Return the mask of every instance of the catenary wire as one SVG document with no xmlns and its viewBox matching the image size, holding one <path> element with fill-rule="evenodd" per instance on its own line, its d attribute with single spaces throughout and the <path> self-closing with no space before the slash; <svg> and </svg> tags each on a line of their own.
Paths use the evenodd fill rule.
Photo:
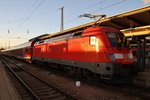
<svg viewBox="0 0 150 100">
<path fill-rule="evenodd" d="M 24 24 L 32 15 L 44 2 L 46 0 L 42 0 L 32 11 L 28 16 L 29 17 L 25 17 L 27 18 L 22 22 L 24 23 L 21 23 L 16 31 L 17 34 L 17 32 Z"/>
</svg>

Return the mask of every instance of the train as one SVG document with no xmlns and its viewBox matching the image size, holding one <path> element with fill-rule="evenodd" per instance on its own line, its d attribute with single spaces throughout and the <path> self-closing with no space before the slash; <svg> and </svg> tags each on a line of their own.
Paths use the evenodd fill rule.
<svg viewBox="0 0 150 100">
<path fill-rule="evenodd" d="M 58 64 L 61 69 L 66 70 L 74 70 L 78 69 L 81 72 L 90 72 L 97 76 L 101 79 L 104 80 L 113 81 L 125 79 L 130 79 L 132 69 L 132 65 L 134 60 L 131 49 L 129 48 L 129 44 L 126 37 L 125 38 L 124 34 L 115 28 L 106 26 L 98 26 L 94 27 L 88 27 L 82 30 L 71 32 L 63 32 L 60 34 L 49 35 L 47 38 L 43 39 L 36 38 L 25 43 L 8 49 L 2 51 L 2 54 L 16 57 L 17 58 L 26 60 L 32 62 L 46 62 L 46 64 L 52 64 L 50 63 Z"/>
</svg>

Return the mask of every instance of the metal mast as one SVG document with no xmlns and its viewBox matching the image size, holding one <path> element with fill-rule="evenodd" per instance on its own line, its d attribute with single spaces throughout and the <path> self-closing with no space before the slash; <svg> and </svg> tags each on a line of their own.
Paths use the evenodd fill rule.
<svg viewBox="0 0 150 100">
<path fill-rule="evenodd" d="M 63 15 L 64 17 L 63 11 L 64 7 L 62 7 L 60 8 L 61 12 L 61 18 L 60 22 L 61 20 L 60 25 L 60 31 L 61 33 L 64 29 L 64 20 Z"/>
</svg>

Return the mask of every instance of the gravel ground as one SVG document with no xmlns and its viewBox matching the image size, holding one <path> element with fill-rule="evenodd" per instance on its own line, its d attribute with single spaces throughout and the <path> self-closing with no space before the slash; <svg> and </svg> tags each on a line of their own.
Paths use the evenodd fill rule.
<svg viewBox="0 0 150 100">
<path fill-rule="evenodd" d="M 76 81 L 73 80 L 57 74 L 57 75 L 52 73 L 49 71 L 42 69 L 38 67 L 32 67 L 34 66 L 30 64 L 26 64 L 26 68 L 29 70 L 30 70 L 36 74 L 37 74 L 43 78 L 44 79 L 50 81 L 48 82 L 60 88 L 70 94 L 76 97 L 77 99 L 78 100 L 141 100 L 148 99 L 150 100 L 150 93 L 144 92 L 146 93 L 141 93 L 135 89 L 134 92 L 130 92 L 134 90 L 132 89 L 123 87 L 122 89 L 121 85 L 119 90 L 117 86 L 116 89 L 114 85 L 114 87 L 110 85 L 103 84 L 101 83 L 97 86 L 87 84 L 81 81 L 81 86 L 79 87 L 76 86 Z M 21 63 L 19 64 L 23 66 L 25 66 L 21 64 Z M 146 95 L 146 99 L 145 97 Z"/>
<path fill-rule="evenodd" d="M 20 98 L 18 93 L 15 88 L 12 84 L 12 82 L 10 81 L 8 76 L 6 72 L 4 71 L 6 71 L 3 66 L 0 60 L 0 100 L 21 100 L 21 98 Z"/>
</svg>

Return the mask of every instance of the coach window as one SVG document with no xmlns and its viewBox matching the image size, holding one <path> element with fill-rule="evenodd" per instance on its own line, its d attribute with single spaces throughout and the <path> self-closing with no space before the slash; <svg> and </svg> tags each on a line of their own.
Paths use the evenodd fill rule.
<svg viewBox="0 0 150 100">
<path fill-rule="evenodd" d="M 26 47 L 25 52 L 28 52 L 28 48 L 27 49 Z"/>
</svg>

